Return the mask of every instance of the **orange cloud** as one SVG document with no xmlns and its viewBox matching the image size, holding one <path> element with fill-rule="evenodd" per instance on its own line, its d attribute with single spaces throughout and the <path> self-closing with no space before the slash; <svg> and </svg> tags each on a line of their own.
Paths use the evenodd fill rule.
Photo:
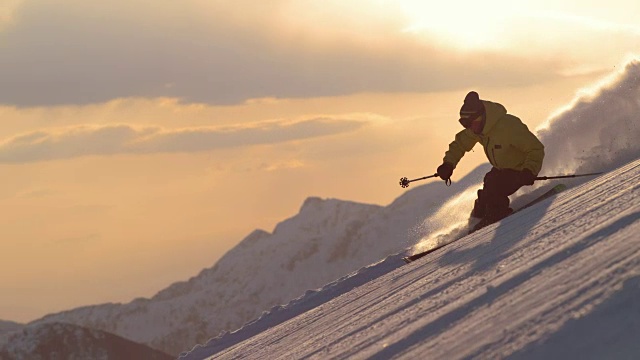
<svg viewBox="0 0 640 360">
<path fill-rule="evenodd" d="M 555 62 L 520 56 L 515 52 L 462 54 L 426 43 L 410 34 L 402 33 L 397 20 L 384 18 L 382 11 L 371 11 L 364 0 L 357 1 L 361 6 L 342 12 L 346 6 L 334 1 L 321 11 L 309 1 L 297 6 L 287 0 L 261 1 L 207 2 L 188 0 L 179 2 L 163 0 L 155 1 L 153 11 L 149 11 L 148 2 L 116 0 L 101 3 L 70 0 L 25 0 L 16 12 L 17 21 L 3 35 L 4 40 L 0 46 L 0 78 L 4 79 L 0 92 L 0 103 L 24 106 L 101 103 L 116 98 L 141 97 L 169 97 L 210 104 L 237 104 L 253 98 L 298 98 L 345 95 L 366 92 L 423 92 L 460 89 L 472 86 L 495 86 L 539 83 L 554 77 Z"/>
<path fill-rule="evenodd" d="M 317 137 L 333 135 L 356 130 L 366 125 L 366 121 L 358 120 L 323 118 L 315 118 L 295 122 L 269 121 L 239 126 L 219 127 L 199 127 L 179 129 L 167 129 L 155 126 L 111 125 L 92 125 L 76 126 L 57 129 L 33 131 L 9 138 L 0 143 L 0 162 L 9 163 L 20 163 L 72 158 L 91 155 L 101 155 L 155 153 L 199 152 L 227 148 L 280 143 Z"/>
</svg>

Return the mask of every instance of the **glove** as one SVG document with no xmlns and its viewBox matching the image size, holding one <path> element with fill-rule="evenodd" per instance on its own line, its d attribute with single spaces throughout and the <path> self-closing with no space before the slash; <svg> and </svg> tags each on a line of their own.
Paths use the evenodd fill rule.
<svg viewBox="0 0 640 360">
<path fill-rule="evenodd" d="M 533 185 L 536 179 L 536 175 L 533 174 L 531 170 L 527 169 L 525 169 L 520 172 L 520 179 L 522 184 L 525 185 Z"/>
<path fill-rule="evenodd" d="M 437 175 L 443 180 L 449 180 L 452 175 L 454 169 L 453 165 L 447 162 L 445 162 L 437 168 Z"/>
</svg>

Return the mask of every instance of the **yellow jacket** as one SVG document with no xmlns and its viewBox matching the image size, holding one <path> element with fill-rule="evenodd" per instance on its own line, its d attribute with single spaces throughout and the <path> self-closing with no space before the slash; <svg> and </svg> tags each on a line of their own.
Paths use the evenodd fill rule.
<svg viewBox="0 0 640 360">
<path fill-rule="evenodd" d="M 454 141 L 449 145 L 449 149 L 445 154 L 444 161 L 456 166 L 466 152 L 471 151 L 475 144 L 480 142 L 490 163 L 498 169 L 511 169 L 518 170 L 529 169 L 534 175 L 538 175 L 542 166 L 544 155 L 544 146 L 519 118 L 507 113 L 505 107 L 500 104 L 482 100 L 486 111 L 486 122 L 481 134 L 476 134 L 470 129 L 465 129 L 457 134 Z"/>
</svg>

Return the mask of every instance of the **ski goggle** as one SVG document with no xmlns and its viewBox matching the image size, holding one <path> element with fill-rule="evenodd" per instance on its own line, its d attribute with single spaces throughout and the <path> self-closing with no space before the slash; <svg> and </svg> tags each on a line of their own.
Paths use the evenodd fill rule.
<svg viewBox="0 0 640 360">
<path fill-rule="evenodd" d="M 467 117 L 463 117 L 458 120 L 462 126 L 466 129 L 470 128 L 473 121 L 474 120 L 478 118 L 478 116 L 482 115 L 481 111 L 480 113 L 476 113 L 468 116 Z"/>
<path fill-rule="evenodd" d="M 474 120 L 483 115 L 484 112 L 482 108 L 482 110 L 472 113 L 463 113 L 461 118 L 459 120 L 460 124 L 465 128 L 470 128 Z"/>
<path fill-rule="evenodd" d="M 460 118 L 459 121 L 461 125 L 465 128 L 469 128 L 470 127 L 472 123 L 475 118 L 471 118 L 473 117 L 471 116 L 468 117 Z"/>
</svg>

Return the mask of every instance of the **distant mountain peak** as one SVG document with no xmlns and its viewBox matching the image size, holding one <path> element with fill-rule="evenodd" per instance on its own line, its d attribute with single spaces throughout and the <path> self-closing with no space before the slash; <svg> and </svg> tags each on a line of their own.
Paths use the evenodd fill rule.
<svg viewBox="0 0 640 360">
<path fill-rule="evenodd" d="M 243 247 L 248 246 L 259 241 L 260 240 L 267 237 L 271 235 L 270 233 L 261 229 L 256 229 L 252 232 L 241 241 L 238 245 L 238 246 Z"/>
<path fill-rule="evenodd" d="M 319 197 L 308 197 L 303 203 L 300 209 L 300 213 L 301 213 L 306 210 L 311 209 L 315 209 L 319 208 L 322 204 L 326 202 L 326 200 Z"/>
</svg>

